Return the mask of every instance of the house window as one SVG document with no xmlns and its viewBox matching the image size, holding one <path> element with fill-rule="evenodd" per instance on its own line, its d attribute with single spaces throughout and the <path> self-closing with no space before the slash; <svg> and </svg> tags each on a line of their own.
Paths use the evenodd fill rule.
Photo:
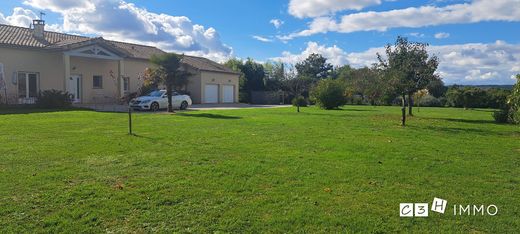
<svg viewBox="0 0 520 234">
<path fill-rule="evenodd" d="M 103 81 L 102 76 L 95 75 L 94 77 L 93 75 L 93 88 L 96 89 L 102 89 L 103 87 Z"/>
<path fill-rule="evenodd" d="M 37 73 L 25 72 L 18 72 L 17 76 L 18 94 L 19 99 L 21 104 L 33 104 L 38 96 L 39 90 L 39 74 Z"/>
<path fill-rule="evenodd" d="M 123 77 L 123 89 L 125 92 L 129 91 L 130 87 L 130 78 L 128 77 Z"/>
</svg>

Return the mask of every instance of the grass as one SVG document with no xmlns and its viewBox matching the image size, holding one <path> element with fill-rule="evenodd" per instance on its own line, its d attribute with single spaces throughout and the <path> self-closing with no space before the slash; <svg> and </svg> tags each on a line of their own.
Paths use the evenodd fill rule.
<svg viewBox="0 0 520 234">
<path fill-rule="evenodd" d="M 170 114 L 138 114 L 134 116 L 134 136 L 127 135 L 127 115 L 122 113 L 101 113 L 85 111 L 22 113 L 5 111 L 0 117 L 0 228 L 4 232 L 196 232 L 373 232 L 470 232 L 511 233 L 520 230 L 520 127 L 494 124 L 489 110 L 474 110 L 423 108 L 410 119 L 406 128 L 399 127 L 399 109 L 395 107 L 348 106 L 341 110 L 326 111 L 313 108 L 304 108 L 297 114 L 293 108 L 199 111 Z M 399 218 L 399 202 L 431 202 L 435 196 L 448 200 L 448 211 L 444 215 L 431 212 L 429 218 Z M 500 209 L 497 216 L 452 216 L 453 204 L 495 204 Z"/>
</svg>

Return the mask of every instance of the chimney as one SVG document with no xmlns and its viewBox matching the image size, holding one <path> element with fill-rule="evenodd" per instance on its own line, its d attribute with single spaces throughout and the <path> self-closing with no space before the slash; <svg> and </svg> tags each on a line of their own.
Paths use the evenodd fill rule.
<svg viewBox="0 0 520 234">
<path fill-rule="evenodd" d="M 40 19 L 41 20 L 33 20 L 33 36 L 38 39 L 44 39 L 44 35 L 45 21 Z"/>
</svg>

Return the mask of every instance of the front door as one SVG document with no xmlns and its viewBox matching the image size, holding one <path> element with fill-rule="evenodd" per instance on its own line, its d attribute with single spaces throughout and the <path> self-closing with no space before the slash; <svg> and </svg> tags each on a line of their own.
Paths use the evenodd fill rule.
<svg viewBox="0 0 520 234">
<path fill-rule="evenodd" d="M 80 103 L 81 101 L 81 76 L 79 75 L 72 75 L 67 81 L 67 92 L 72 95 L 72 99 L 73 103 Z"/>
</svg>

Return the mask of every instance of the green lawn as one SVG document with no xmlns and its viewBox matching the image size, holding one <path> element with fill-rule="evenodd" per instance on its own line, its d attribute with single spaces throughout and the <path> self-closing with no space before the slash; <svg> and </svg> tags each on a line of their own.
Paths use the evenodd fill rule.
<svg viewBox="0 0 520 234">
<path fill-rule="evenodd" d="M 493 123 L 490 111 L 434 108 L 421 108 L 405 129 L 399 126 L 399 107 L 346 106 L 343 110 L 326 111 L 315 108 L 305 108 L 298 114 L 293 108 L 196 111 L 175 114 L 136 114 L 134 120 L 135 137 L 127 135 L 127 115 L 123 113 L 101 113 L 86 111 L 23 113 L 19 110 L 0 115 L 0 228 L 1 232 L 172 232 L 311 232 L 470 232 L 511 233 L 520 230 L 520 127 Z M 399 218 L 399 202 L 431 202 L 435 196 L 448 200 L 447 214 L 431 213 L 429 218 Z M 497 216 L 453 216 L 453 204 L 495 204 L 500 209 Z"/>
</svg>

